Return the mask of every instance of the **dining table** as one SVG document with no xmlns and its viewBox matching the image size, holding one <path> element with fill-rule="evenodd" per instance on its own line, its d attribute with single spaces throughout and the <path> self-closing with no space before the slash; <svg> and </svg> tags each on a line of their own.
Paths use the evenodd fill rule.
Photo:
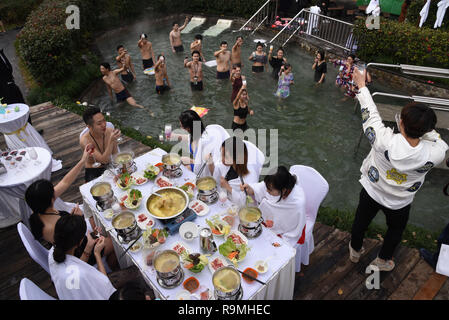
<svg viewBox="0 0 449 320">
<path fill-rule="evenodd" d="M 266 227 L 262 227 L 262 232 L 257 238 L 247 238 L 247 244 L 250 248 L 243 260 L 239 262 L 236 268 L 241 271 L 249 267 L 255 269 L 255 263 L 262 260 L 267 261 L 268 271 L 258 274 L 257 279 L 263 283 L 254 281 L 250 283 L 242 279 L 241 284 L 243 292 L 242 300 L 291 300 L 293 296 L 295 277 L 295 260 L 296 250 Z M 134 265 L 138 268 L 146 282 L 154 291 L 156 297 L 165 300 L 175 300 L 184 289 L 182 283 L 177 287 L 169 289 L 162 287 L 157 280 L 157 274 L 153 265 L 147 265 L 145 258 L 145 248 L 138 251 L 127 250 L 132 243 L 123 243 L 112 225 L 111 217 L 106 214 L 107 210 L 103 211 L 98 207 L 90 191 L 91 187 L 97 182 L 107 182 L 111 185 L 115 197 L 119 199 L 126 195 L 126 191 L 121 190 L 114 181 L 114 174 L 110 171 L 106 171 L 103 175 L 81 186 L 80 191 L 84 201 L 84 206 L 89 206 L 97 225 L 102 227 L 105 233 L 112 238 L 116 255 L 119 259 L 120 268 L 124 268 Z M 226 202 L 219 202 L 207 205 L 206 215 L 196 215 L 193 221 L 199 228 L 208 227 L 206 219 L 210 220 L 214 217 L 221 218 L 235 210 L 235 206 L 227 199 Z M 158 250 L 172 250 L 177 244 L 181 244 L 192 253 L 201 253 L 199 237 L 188 240 L 183 239 L 178 232 L 171 232 L 165 242 L 159 246 Z M 161 158 L 166 152 L 161 149 L 157 148 L 134 159 L 137 167 L 137 174 L 141 175 L 148 166 L 161 163 Z M 181 264 L 185 280 L 193 276 L 199 281 L 200 285 L 209 289 L 211 299 L 215 298 L 212 280 L 212 269 L 206 267 L 199 273 L 194 273 L 187 269 Z M 139 215 L 144 214 L 149 215 L 146 205 L 147 200 L 151 193 L 158 190 L 158 186 L 150 180 L 140 186 L 134 185 L 130 189 L 137 189 L 142 192 L 143 199 L 139 207 L 134 210 L 127 210 L 133 212 L 137 221 Z M 183 175 L 178 178 L 169 178 L 174 187 L 179 187 L 189 182 L 195 184 L 197 176 L 186 167 L 182 166 Z M 217 251 L 207 257 L 211 261 L 217 257 L 231 265 L 229 261 Z M 214 235 L 214 240 L 218 248 L 225 241 L 225 237 Z M 155 219 L 153 228 L 164 228 L 163 220 Z M 231 232 L 237 230 L 239 222 L 237 214 Z M 197 191 L 195 187 L 194 197 L 192 201 L 197 200 Z M 113 214 L 117 214 L 121 212 L 116 206 Z M 143 243 L 141 238 L 138 242 Z M 158 176 L 162 175 L 162 171 Z"/>
</svg>

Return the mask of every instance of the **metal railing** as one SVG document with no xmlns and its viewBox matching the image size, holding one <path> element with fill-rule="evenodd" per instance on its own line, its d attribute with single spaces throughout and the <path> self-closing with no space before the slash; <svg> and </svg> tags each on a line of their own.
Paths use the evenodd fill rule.
<svg viewBox="0 0 449 320">
<path fill-rule="evenodd" d="M 404 64 L 392 65 L 394 64 L 374 63 L 368 63 L 367 68 L 370 66 L 375 66 L 386 67 L 397 68 L 401 69 L 401 72 L 405 74 L 432 77 L 445 78 L 449 78 L 449 69 L 435 68 L 429 67 L 417 66 Z"/>
<path fill-rule="evenodd" d="M 238 31 L 247 30 L 244 28 L 250 27 L 251 30 L 253 30 L 252 35 L 264 22 L 269 23 L 273 21 L 275 17 L 277 8 L 277 0 L 269 0 L 264 3 L 252 17 L 246 21 Z"/>
<path fill-rule="evenodd" d="M 292 37 L 296 36 L 307 39 L 307 37 L 314 38 L 340 48 L 346 51 L 352 52 L 356 50 L 356 40 L 353 34 L 354 25 L 350 23 L 326 16 L 310 12 L 308 9 L 302 9 L 276 36 L 271 39 L 270 43 L 277 41 L 284 47 Z"/>
</svg>

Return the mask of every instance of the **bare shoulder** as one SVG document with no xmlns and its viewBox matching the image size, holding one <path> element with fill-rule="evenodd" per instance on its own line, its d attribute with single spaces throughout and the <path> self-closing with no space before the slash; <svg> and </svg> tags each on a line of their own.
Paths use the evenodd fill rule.
<svg viewBox="0 0 449 320">
<path fill-rule="evenodd" d="M 82 149 L 84 149 L 86 145 L 90 143 L 91 141 L 91 140 L 88 134 L 87 133 L 83 135 L 82 135 L 80 139 L 80 145 Z"/>
</svg>

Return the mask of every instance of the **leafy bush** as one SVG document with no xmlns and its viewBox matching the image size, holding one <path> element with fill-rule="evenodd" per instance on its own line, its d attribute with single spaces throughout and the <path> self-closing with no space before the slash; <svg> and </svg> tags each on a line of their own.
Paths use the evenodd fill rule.
<svg viewBox="0 0 449 320">
<path fill-rule="evenodd" d="M 414 25 L 419 26 L 420 16 L 419 14 L 426 2 L 426 0 L 413 0 L 410 5 L 407 12 L 407 20 Z M 428 16 L 425 23 L 424 22 L 423 28 L 433 28 L 434 24 L 436 20 L 436 14 L 438 9 L 437 5 L 439 1 L 432 0 L 430 5 L 429 12 Z M 443 20 L 442 26 L 438 29 L 449 31 L 449 16 L 447 13 Z"/>
<path fill-rule="evenodd" d="M 364 21 L 358 21 L 355 26 L 354 33 L 359 41 L 357 54 L 363 60 L 369 62 L 392 63 L 394 64 L 399 63 L 424 66 L 432 67 L 447 68 L 449 65 L 449 32 L 426 28 L 421 28 L 414 26 L 409 23 L 399 23 L 391 20 L 381 19 L 380 29 L 376 30 L 368 30 L 364 24 Z"/>
<path fill-rule="evenodd" d="M 25 23 L 27 16 L 44 0 L 2 0 L 0 6 L 0 17 L 2 17 L 2 21 L 7 24 L 15 24 L 22 25 Z"/>
</svg>

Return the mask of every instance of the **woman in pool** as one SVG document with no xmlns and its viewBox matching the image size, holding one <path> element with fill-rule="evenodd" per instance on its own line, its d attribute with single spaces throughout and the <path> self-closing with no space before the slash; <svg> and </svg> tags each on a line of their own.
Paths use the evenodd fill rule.
<svg viewBox="0 0 449 320">
<path fill-rule="evenodd" d="M 251 116 L 254 115 L 254 111 L 249 108 L 249 98 L 248 93 L 246 88 L 246 84 L 243 84 L 240 89 L 233 103 L 234 113 L 234 117 L 232 125 L 232 130 L 241 129 L 242 131 L 246 131 L 249 128 L 246 121 L 247 115 L 250 114 Z"/>
<path fill-rule="evenodd" d="M 306 218 L 305 197 L 303 189 L 297 182 L 298 177 L 291 174 L 284 166 L 280 166 L 274 174 L 265 176 L 264 181 L 258 183 L 248 184 L 246 183 L 240 187 L 242 191 L 246 189 L 248 195 L 253 196 L 258 204 L 267 227 L 271 229 L 274 233 L 286 240 L 290 245 L 295 246 L 296 243 L 300 242 L 305 235 Z"/>
<path fill-rule="evenodd" d="M 256 51 L 253 52 L 249 58 L 250 61 L 253 61 L 252 72 L 255 73 L 259 73 L 264 72 L 264 66 L 266 69 L 267 65 L 267 56 L 265 52 L 263 50 L 264 45 L 260 42 L 258 42 L 256 46 Z"/>
<path fill-rule="evenodd" d="M 282 66 L 287 63 L 287 59 L 284 56 L 284 52 L 283 48 L 279 48 L 277 51 L 277 55 L 276 56 L 272 56 L 273 46 L 270 46 L 270 48 L 268 56 L 268 60 L 273 69 L 272 74 L 273 78 L 277 80 L 279 79 L 279 73 Z"/>
<path fill-rule="evenodd" d="M 344 94 L 346 97 L 355 98 L 357 91 L 358 93 L 358 88 L 353 83 L 352 76 L 353 78 L 355 55 L 350 53 L 346 60 L 338 60 L 336 59 L 332 60 L 335 66 L 340 66 L 339 73 L 336 79 L 336 85 L 344 90 Z"/>
<path fill-rule="evenodd" d="M 205 127 L 199 115 L 194 110 L 187 110 L 182 112 L 179 118 L 181 128 L 188 132 L 187 140 L 185 135 L 173 135 L 176 137 L 183 140 L 188 143 L 188 147 L 192 157 L 181 157 L 181 162 L 197 175 L 203 163 L 207 160 L 208 164 L 202 172 L 201 177 L 206 176 L 212 176 L 214 171 L 214 163 L 218 163 L 221 158 L 221 145 L 223 141 L 230 137 L 225 129 L 219 125 L 216 124 Z"/>
<path fill-rule="evenodd" d="M 325 79 L 325 75 L 327 71 L 327 67 L 325 59 L 325 55 L 323 50 L 319 50 L 316 56 L 312 69 L 315 70 L 314 79 L 317 85 L 324 83 Z"/>
<path fill-rule="evenodd" d="M 294 83 L 294 79 L 291 65 L 287 63 L 281 67 L 281 69 L 279 73 L 278 88 L 275 94 L 275 96 L 276 96 L 283 99 L 287 98 L 290 94 L 290 85 Z"/>
<path fill-rule="evenodd" d="M 237 205 L 242 206 L 246 205 L 246 196 L 244 191 L 240 190 L 240 186 L 241 182 L 240 177 L 242 177 L 245 183 L 252 184 L 258 182 L 264 159 L 262 152 L 253 144 L 249 141 L 245 141 L 235 136 L 234 136 L 224 141 L 221 146 L 221 161 L 215 166 L 214 176 L 215 180 L 220 183 L 222 189 L 226 190 L 230 201 Z"/>
</svg>

